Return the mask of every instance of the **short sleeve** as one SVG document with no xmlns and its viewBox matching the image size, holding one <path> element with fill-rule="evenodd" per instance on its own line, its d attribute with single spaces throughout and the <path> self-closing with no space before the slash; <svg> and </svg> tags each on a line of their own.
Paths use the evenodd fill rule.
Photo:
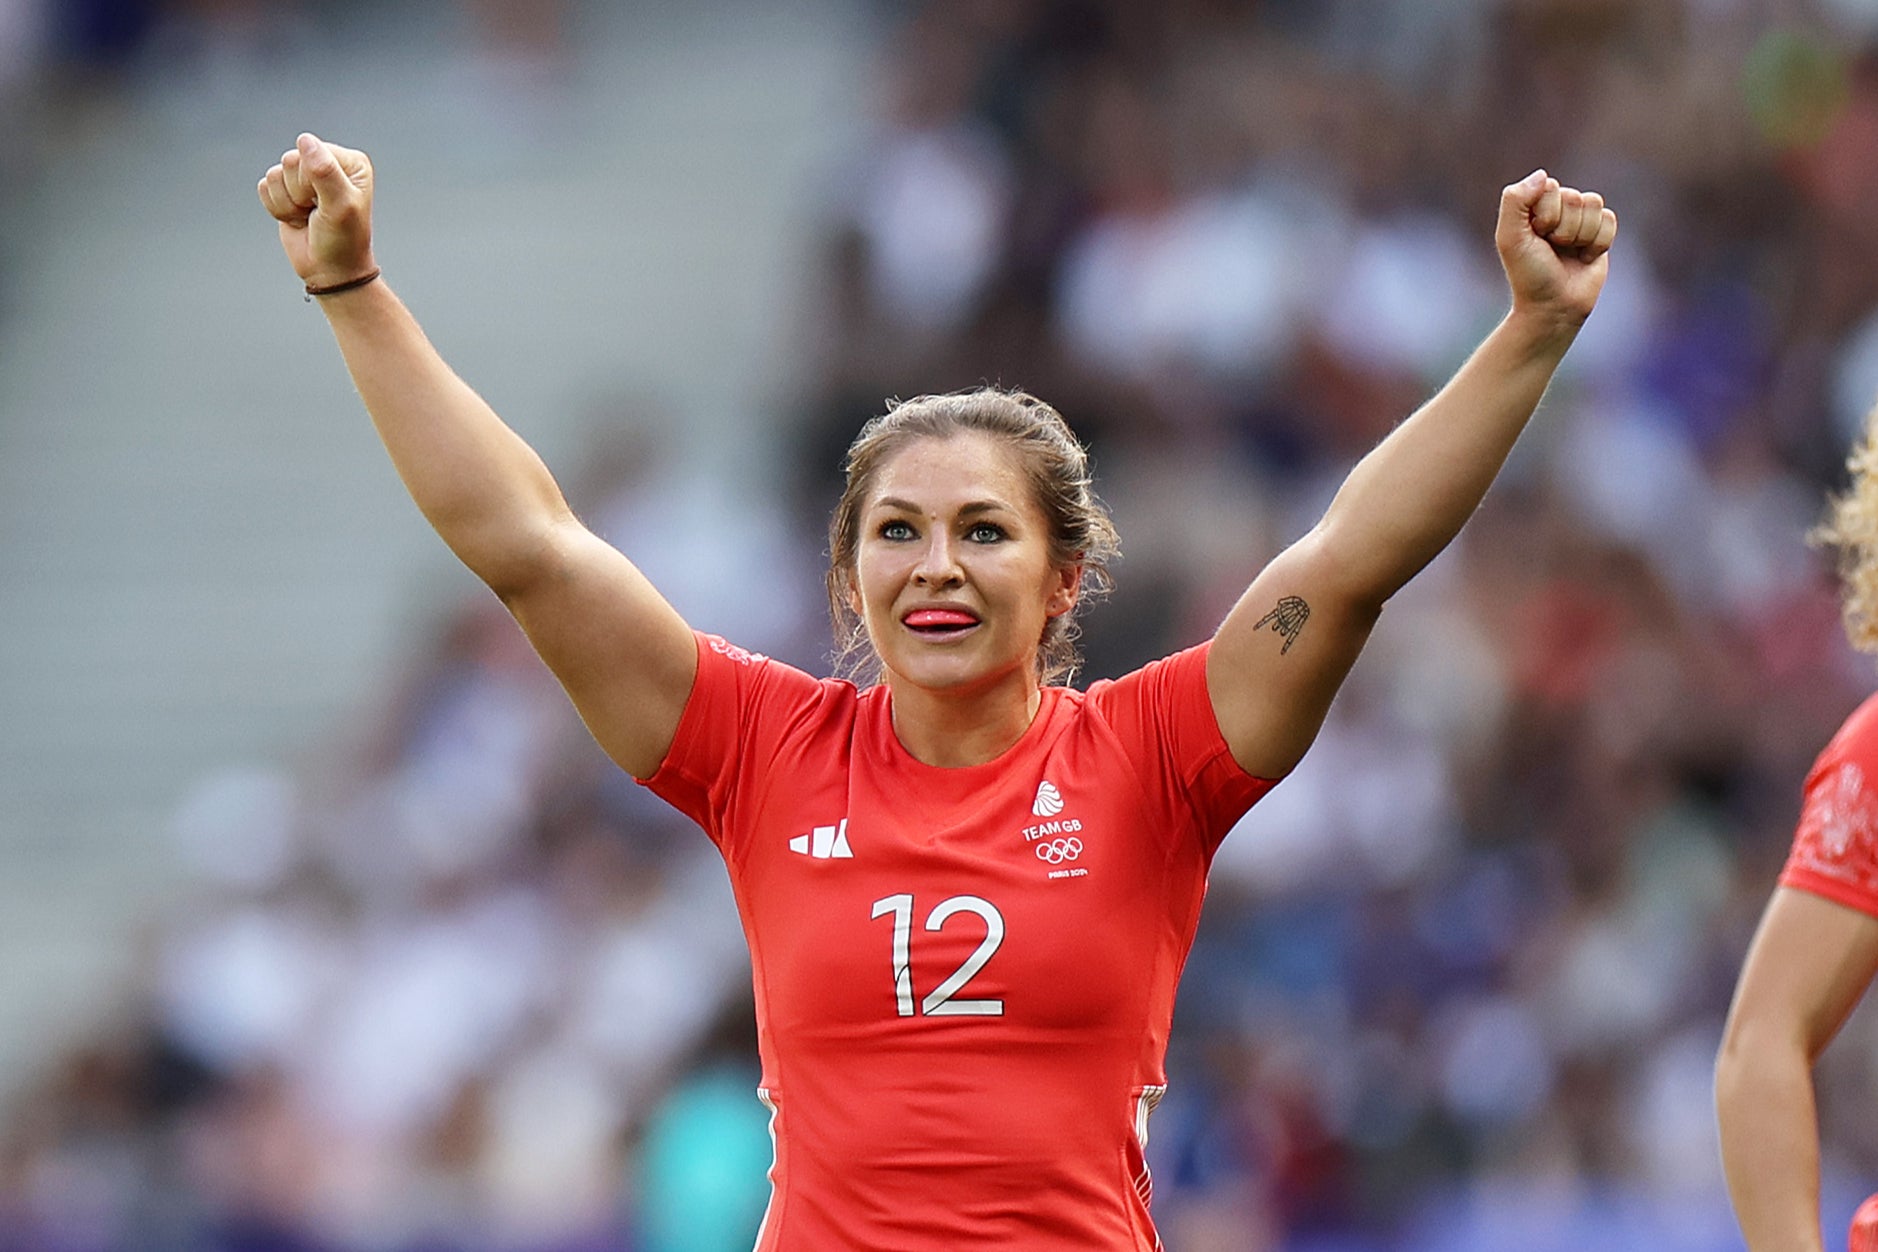
<svg viewBox="0 0 1878 1252">
<path fill-rule="evenodd" d="M 1087 696 L 1119 736 L 1147 782 L 1163 787 L 1195 823 L 1209 857 L 1242 815 L 1277 783 L 1248 774 L 1231 754 L 1219 727 L 1204 676 L 1210 641 L 1154 662 L 1116 681 L 1093 684 Z"/>
<path fill-rule="evenodd" d="M 1789 856 L 1780 878 L 1781 885 L 1801 889 L 1878 917 L 1878 700 L 1868 700 L 1848 721 L 1817 759 L 1804 784 L 1802 808 Z"/>
<path fill-rule="evenodd" d="M 739 808 L 760 799 L 782 742 L 824 703 L 832 686 L 788 665 L 701 632 L 694 632 L 698 648 L 698 671 L 673 742 L 658 770 L 642 784 L 699 824 L 719 847 L 739 824 Z"/>
</svg>

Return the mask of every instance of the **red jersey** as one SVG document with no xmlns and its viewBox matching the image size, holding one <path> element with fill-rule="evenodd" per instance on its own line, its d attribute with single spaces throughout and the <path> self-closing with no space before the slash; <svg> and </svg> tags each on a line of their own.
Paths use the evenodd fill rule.
<svg viewBox="0 0 1878 1252">
<path fill-rule="evenodd" d="M 1819 755 L 1805 780 L 1802 810 L 1790 855 L 1779 880 L 1782 885 L 1805 890 L 1878 917 L 1878 696 L 1872 696 L 1857 708 Z"/>
<path fill-rule="evenodd" d="M 978 1248 L 1144 1250 L 1159 1246 L 1148 1214 L 1147 1117 L 1164 1088 L 1163 1059 L 1179 974 L 1195 933 L 1210 858 L 1227 830 L 1272 784 L 1241 771 L 1221 736 L 1206 689 L 1204 644 L 1083 692 L 1050 686 L 1022 739 L 991 763 L 956 769 L 929 767 L 906 753 L 891 728 L 889 690 L 821 679 L 701 634 L 699 672 L 671 750 L 648 786 L 702 825 L 726 860 L 752 958 L 763 1088 L 776 1148 L 759 1252 Z"/>
</svg>

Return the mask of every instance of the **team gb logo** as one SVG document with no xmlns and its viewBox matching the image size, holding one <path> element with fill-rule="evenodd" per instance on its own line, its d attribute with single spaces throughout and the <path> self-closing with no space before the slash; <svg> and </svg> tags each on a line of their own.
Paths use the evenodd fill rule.
<svg viewBox="0 0 1878 1252">
<path fill-rule="evenodd" d="M 1046 779 L 1040 783 L 1031 809 L 1035 816 L 1046 818 L 1054 816 L 1064 809 L 1064 802 L 1058 789 Z"/>
</svg>

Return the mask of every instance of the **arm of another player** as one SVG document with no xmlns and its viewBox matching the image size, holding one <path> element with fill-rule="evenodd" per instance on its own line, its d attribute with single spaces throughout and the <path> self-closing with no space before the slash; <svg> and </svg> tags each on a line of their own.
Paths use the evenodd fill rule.
<svg viewBox="0 0 1878 1252">
<path fill-rule="evenodd" d="M 319 299 L 349 370 L 398 473 L 421 511 L 457 556 L 501 597 L 565 688 L 598 741 L 621 766 L 642 779 L 657 770 L 675 734 L 696 670 L 696 645 L 684 621 L 625 557 L 579 524 L 542 460 L 446 364 L 386 283 L 379 280 Z M 364 154 L 303 135 L 258 184 L 261 201 L 278 223 L 282 244 L 296 273 L 312 288 L 345 283 L 376 271 L 371 238 L 372 166 Z"/>
<path fill-rule="evenodd" d="M 1819 1145 L 1812 1067 L 1878 971 L 1878 919 L 1802 890 L 1777 888 L 1747 954 L 1725 1030 L 1716 1068 L 1716 1100 L 1724 1168 L 1733 1204 L 1750 1252 L 1822 1252 L 1819 1209 Z"/>
<path fill-rule="evenodd" d="M 1512 309 L 1450 381 L 1355 466 L 1317 526 L 1267 565 L 1220 626 L 1208 659 L 1208 688 L 1223 735 L 1239 764 L 1257 777 L 1285 775 L 1305 753 L 1382 610 L 1384 603 L 1446 546 L 1476 509 L 1602 290 L 1617 222 L 1599 195 L 1564 187 L 1537 171 L 1502 191 L 1495 242 L 1512 291 Z"/>
</svg>

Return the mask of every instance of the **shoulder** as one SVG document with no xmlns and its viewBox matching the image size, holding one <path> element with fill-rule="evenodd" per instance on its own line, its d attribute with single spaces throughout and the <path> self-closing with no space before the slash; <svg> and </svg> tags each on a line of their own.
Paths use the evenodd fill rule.
<svg viewBox="0 0 1878 1252">
<path fill-rule="evenodd" d="M 1098 681 L 1077 696 L 1080 706 L 1126 740 L 1158 744 L 1180 756 L 1227 750 L 1206 680 L 1210 641 L 1162 657 L 1116 679 Z"/>
<path fill-rule="evenodd" d="M 1829 742 L 1821 756 L 1822 762 L 1829 756 L 1837 758 L 1851 758 L 1878 761 L 1878 692 L 1866 698 L 1847 718 Z"/>
<path fill-rule="evenodd" d="M 1187 686 L 1204 694 L 1207 658 L 1212 646 L 1211 639 L 1151 661 L 1117 678 L 1097 680 L 1083 692 L 1071 692 L 1080 700 L 1086 700 L 1098 710 L 1123 702 L 1140 699 L 1144 694 L 1167 695 Z"/>
<path fill-rule="evenodd" d="M 722 843 L 737 837 L 752 805 L 759 805 L 772 780 L 825 758 L 849 731 L 858 702 L 853 685 L 837 679 L 818 679 L 793 666 L 702 632 L 694 632 L 698 647 L 698 671 L 671 746 L 647 786 L 694 819 Z"/>
<path fill-rule="evenodd" d="M 1781 883 L 1798 887 L 1870 913 L 1878 914 L 1878 696 L 1873 696 L 1852 713 L 1818 757 L 1806 780 L 1801 811 Z"/>
<path fill-rule="evenodd" d="M 716 751 L 765 752 L 809 725 L 852 719 L 861 700 L 853 684 L 841 679 L 816 677 L 793 665 L 744 648 L 715 635 L 695 631 L 699 654 L 697 676 L 679 728 L 678 743 L 703 745 L 715 741 Z"/>
<path fill-rule="evenodd" d="M 794 665 L 745 648 L 716 635 L 694 630 L 699 652 L 699 682 L 797 693 L 825 698 L 854 700 L 856 693 L 853 684 L 841 679 L 816 677 Z"/>
<path fill-rule="evenodd" d="M 1804 789 L 1810 802 L 1824 790 L 1833 790 L 1846 797 L 1878 789 L 1878 693 L 1863 701 L 1846 719 L 1819 753 L 1807 775 Z"/>
<path fill-rule="evenodd" d="M 1131 769 L 1176 808 L 1197 813 L 1213 842 L 1273 785 L 1274 780 L 1253 777 L 1238 764 L 1226 742 L 1208 689 L 1207 670 L 1210 640 L 1162 657 L 1114 680 L 1094 683 L 1080 699 L 1087 720 L 1097 721 L 1117 741 Z"/>
</svg>

